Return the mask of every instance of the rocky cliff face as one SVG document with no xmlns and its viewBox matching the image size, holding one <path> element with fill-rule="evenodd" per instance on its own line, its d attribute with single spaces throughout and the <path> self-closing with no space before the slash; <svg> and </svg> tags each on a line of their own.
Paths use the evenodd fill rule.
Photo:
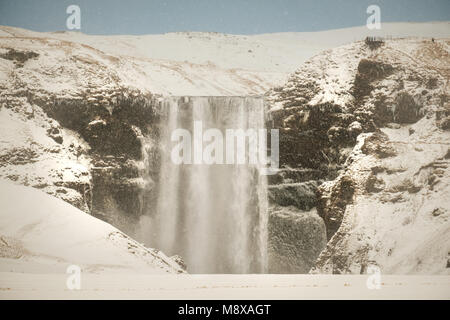
<svg viewBox="0 0 450 320">
<path fill-rule="evenodd" d="M 151 193 L 157 174 L 158 159 L 148 156 L 157 145 L 158 123 L 157 107 L 159 102 L 150 95 L 125 89 L 99 93 L 83 92 L 68 98 L 61 98 L 41 93 L 38 97 L 33 89 L 27 91 L 26 98 L 7 93 L 3 96 L 2 105 L 3 118 L 5 122 L 4 131 L 14 129 L 17 135 L 11 136 L 13 132 L 5 132 L 11 139 L 3 150 L 1 167 L 4 177 L 42 189 L 67 201 L 79 208 L 113 224 L 128 232 L 133 233 L 144 208 L 152 198 Z M 49 164 L 43 168 L 49 171 L 43 172 L 42 167 L 45 162 Z M 27 115 L 26 107 L 32 110 Z"/>
<path fill-rule="evenodd" d="M 149 94 L 127 89 L 121 89 L 99 94 L 90 94 L 81 98 L 58 100 L 44 108 L 48 115 L 55 119 L 64 126 L 79 132 L 81 136 L 90 146 L 89 155 L 91 159 L 90 171 L 92 179 L 92 203 L 91 214 L 111 223 L 132 234 L 136 233 L 133 226 L 136 226 L 151 195 L 157 170 L 157 159 L 149 159 L 148 155 L 157 145 L 158 127 L 158 101 Z"/>
<path fill-rule="evenodd" d="M 315 192 L 301 190 L 303 197 L 310 195 L 318 214 L 325 224 L 328 243 L 316 262 L 309 264 L 316 273 L 364 273 L 369 265 L 377 265 L 384 273 L 446 273 L 449 247 L 448 196 L 450 189 L 447 176 L 448 172 L 449 132 L 446 124 L 450 109 L 448 81 L 450 77 L 449 41 L 407 40 L 396 39 L 374 46 L 366 42 L 359 42 L 327 51 L 312 58 L 293 74 L 284 86 L 271 90 L 268 94 L 274 126 L 281 131 L 280 149 L 282 172 L 308 172 L 315 169 L 315 177 L 307 177 L 309 186 L 316 185 Z M 292 184 L 304 184 L 305 178 L 292 176 L 287 179 L 283 176 L 272 183 L 280 184 L 272 188 L 273 204 L 287 206 L 286 196 L 279 196 L 279 188 L 290 189 Z M 298 218 L 312 207 L 298 207 Z M 293 243 L 303 243 L 297 236 L 290 238 Z M 305 233 L 303 238 L 310 239 L 312 234 Z M 316 240 L 320 247 L 322 241 Z"/>
<path fill-rule="evenodd" d="M 118 71 L 121 60 L 86 46 L 53 39 L 24 37 L 20 39 L 8 37 L 2 39 L 0 53 L 1 78 L 0 111 L 1 131 L 0 176 L 34 187 L 67 201 L 82 210 L 112 223 L 127 232 L 133 233 L 132 225 L 136 225 L 143 209 L 150 200 L 156 168 L 158 158 L 148 158 L 156 144 L 158 129 L 157 99 L 147 91 L 129 85 L 126 78 L 129 74 Z"/>
</svg>

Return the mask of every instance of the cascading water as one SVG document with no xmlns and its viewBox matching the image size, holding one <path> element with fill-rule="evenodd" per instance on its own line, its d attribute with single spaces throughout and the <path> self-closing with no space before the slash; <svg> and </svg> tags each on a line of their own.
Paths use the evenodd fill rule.
<svg viewBox="0 0 450 320">
<path fill-rule="evenodd" d="M 263 129 L 265 124 L 264 104 L 262 98 L 240 97 L 175 97 L 166 99 L 163 105 L 163 119 L 161 125 L 161 170 L 158 185 L 158 202 L 156 212 L 150 213 L 150 227 L 151 245 L 170 255 L 177 254 L 183 257 L 190 273 L 267 273 L 267 185 L 266 176 L 259 174 L 260 164 L 241 164 L 175 164 L 171 158 L 171 151 L 176 142 L 171 142 L 171 134 L 176 129 L 183 128 L 193 132 L 194 121 L 201 121 L 204 131 L 209 128 L 216 128 L 225 135 L 226 129 Z M 194 139 L 204 147 L 209 144 L 192 135 Z"/>
</svg>

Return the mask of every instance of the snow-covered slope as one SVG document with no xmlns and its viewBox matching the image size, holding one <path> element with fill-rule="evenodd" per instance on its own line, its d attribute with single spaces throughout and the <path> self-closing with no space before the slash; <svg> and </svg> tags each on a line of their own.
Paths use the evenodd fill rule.
<svg viewBox="0 0 450 320">
<path fill-rule="evenodd" d="M 147 90 L 153 93 L 180 95 L 235 95 L 262 94 L 270 88 L 282 84 L 288 75 L 307 59 L 323 50 L 362 39 L 369 35 L 404 37 L 433 37 L 437 38 L 450 37 L 450 22 L 437 22 L 433 23 L 384 23 L 381 30 L 370 31 L 365 26 L 317 32 L 281 33 L 254 35 L 233 35 L 217 33 L 189 32 L 170 33 L 161 35 L 125 36 L 103 36 L 87 35 L 77 32 L 64 32 L 42 33 L 7 26 L 0 27 L 0 42 L 16 48 L 25 46 L 44 49 L 47 54 L 35 68 L 46 68 L 44 74 L 53 75 L 54 81 L 49 82 L 52 86 L 71 85 L 69 74 L 72 64 L 91 64 L 91 71 L 100 68 L 100 76 L 109 68 L 114 69 L 124 84 Z M 55 73 L 58 62 L 67 54 L 73 55 L 73 59 L 65 61 L 64 69 L 60 68 Z"/>
<path fill-rule="evenodd" d="M 68 265 L 78 265 L 83 272 L 104 273 L 118 272 L 135 273 L 178 273 L 183 272 L 176 263 L 159 251 L 146 248 L 110 225 L 79 210 L 67 203 L 33 188 L 17 185 L 4 180 L 0 180 L 0 272 L 53 273 L 51 272 L 64 273 Z"/>
<path fill-rule="evenodd" d="M 383 274 L 450 274 L 450 155 L 450 133 L 441 131 L 434 126 L 434 119 L 423 119 L 415 124 L 396 129 L 385 128 L 381 130 L 387 137 L 386 146 L 392 150 L 392 155 L 386 158 L 373 154 L 364 153 L 361 149 L 367 136 L 361 135 L 358 144 L 348 160 L 349 165 L 344 175 L 351 178 L 355 191 L 352 200 L 346 207 L 340 227 L 329 242 L 328 247 L 319 258 L 317 273 L 365 273 L 370 266 L 378 266 Z M 321 187 L 326 190 L 335 183 L 331 182 Z M 410 129 L 414 130 L 413 134 L 408 133 Z"/>
<path fill-rule="evenodd" d="M 408 22 L 386 23 L 382 22 L 381 29 L 370 30 L 365 26 L 338 29 L 316 32 L 292 32 L 257 35 L 255 37 L 259 39 L 277 39 L 277 41 L 296 42 L 311 44 L 316 46 L 320 45 L 329 48 L 361 40 L 368 36 L 379 37 L 406 38 L 448 38 L 450 35 L 450 22 L 436 22 L 414 23 Z"/>
<path fill-rule="evenodd" d="M 233 36 L 222 35 L 222 39 L 218 39 L 214 42 L 198 45 L 186 35 L 170 35 L 162 36 L 164 41 L 150 38 L 143 43 L 168 54 L 169 58 L 154 57 L 150 54 L 145 54 L 147 49 L 141 47 L 142 42 L 132 36 L 120 37 L 99 37 L 73 33 L 36 33 L 21 30 L 19 34 L 15 34 L 16 28 L 0 27 L 15 36 L 0 38 L 0 49 L 5 53 L 12 48 L 23 51 L 31 51 L 40 55 L 35 59 L 29 60 L 17 74 L 18 80 L 23 81 L 28 85 L 61 94 L 61 91 L 77 92 L 93 87 L 98 90 L 114 87 L 131 87 L 148 93 L 168 95 L 253 95 L 262 94 L 275 84 L 281 83 L 287 74 L 286 70 L 276 70 L 272 68 L 265 68 L 271 58 L 270 54 L 265 54 L 254 59 L 250 48 L 264 47 L 264 43 L 256 44 L 239 36 L 240 43 L 234 46 Z M 10 73 L 12 64 L 2 61 L 1 69 L 3 74 L 0 80 L 12 81 L 5 76 Z M 180 53 L 173 60 L 169 59 L 171 51 Z M 277 48 L 273 47 L 261 49 L 272 53 Z M 199 34 L 200 42 L 208 35 Z M 236 51 L 245 51 L 240 58 Z M 295 59 L 297 66 L 302 60 Z"/>
<path fill-rule="evenodd" d="M 24 99 L 19 99 L 19 103 L 11 108 L 0 107 L 0 177 L 15 181 L 23 185 L 31 186 L 69 202 L 82 210 L 88 212 L 90 203 L 90 182 L 89 161 L 85 154 L 89 147 L 78 134 L 71 130 L 62 127 L 55 121 L 51 119 L 40 109 L 32 106 Z"/>
</svg>

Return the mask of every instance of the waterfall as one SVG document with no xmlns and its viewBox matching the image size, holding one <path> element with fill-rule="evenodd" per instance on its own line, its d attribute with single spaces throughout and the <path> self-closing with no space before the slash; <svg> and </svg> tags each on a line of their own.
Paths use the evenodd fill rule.
<svg viewBox="0 0 450 320">
<path fill-rule="evenodd" d="M 259 174 L 260 164 L 176 164 L 170 159 L 171 151 L 176 142 L 171 141 L 171 133 L 176 129 L 183 128 L 193 132 L 193 121 L 202 121 L 203 131 L 209 128 L 217 128 L 225 135 L 225 129 L 263 129 L 265 124 L 265 116 L 263 99 L 250 97 L 172 97 L 165 100 L 162 106 L 163 116 L 161 122 L 161 168 L 158 186 L 157 209 L 150 213 L 150 227 L 151 245 L 170 255 L 178 254 L 184 259 L 190 273 L 267 273 L 267 185 L 266 176 Z M 206 144 L 197 135 L 197 143 L 201 143 L 204 148 Z"/>
</svg>

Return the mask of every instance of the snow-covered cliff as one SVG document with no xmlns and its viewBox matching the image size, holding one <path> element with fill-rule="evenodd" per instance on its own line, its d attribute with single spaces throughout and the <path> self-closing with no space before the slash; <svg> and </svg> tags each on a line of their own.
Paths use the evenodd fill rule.
<svg viewBox="0 0 450 320">
<path fill-rule="evenodd" d="M 269 91 L 274 125 L 281 130 L 280 155 L 284 171 L 291 172 L 291 178 L 286 181 L 287 185 L 324 180 L 317 188 L 316 208 L 325 223 L 328 243 L 312 269 L 317 273 L 365 273 L 370 265 L 378 266 L 385 273 L 431 273 L 448 274 L 450 245 L 449 236 L 449 197 L 450 189 L 449 170 L 450 135 L 448 123 L 450 119 L 449 89 L 450 69 L 450 42 L 446 39 L 395 39 L 377 43 L 360 41 L 323 52 L 307 61 L 289 79 L 286 84 Z M 315 177 L 295 175 L 306 170 L 319 170 Z M 280 179 L 276 183 L 281 188 L 285 180 Z"/>
</svg>

